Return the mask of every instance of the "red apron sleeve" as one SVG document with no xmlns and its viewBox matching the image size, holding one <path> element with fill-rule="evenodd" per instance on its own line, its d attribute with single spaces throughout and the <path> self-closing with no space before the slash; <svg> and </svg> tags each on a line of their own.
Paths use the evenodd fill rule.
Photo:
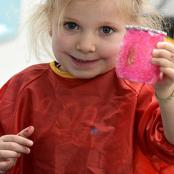
<svg viewBox="0 0 174 174">
<path fill-rule="evenodd" d="M 153 95 L 153 91 L 150 92 L 148 88 L 144 87 L 141 91 L 139 95 L 139 108 L 137 114 L 139 119 L 138 123 L 138 127 L 137 131 L 138 135 L 138 143 L 143 152 L 144 153 L 148 155 L 152 159 L 156 160 L 160 159 L 168 163 L 173 164 L 174 164 L 174 145 L 170 144 L 166 139 L 164 133 L 161 117 L 160 113 L 160 109 L 158 104 L 154 96 Z"/>
</svg>

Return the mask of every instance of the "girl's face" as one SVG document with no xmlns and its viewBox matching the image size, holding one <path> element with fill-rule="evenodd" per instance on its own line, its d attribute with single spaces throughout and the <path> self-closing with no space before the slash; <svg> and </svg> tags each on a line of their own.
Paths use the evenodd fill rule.
<svg viewBox="0 0 174 174">
<path fill-rule="evenodd" d="M 52 25 L 52 45 L 54 54 L 56 58 L 61 65 L 62 70 L 66 71 L 78 78 L 91 78 L 104 73 L 110 70 L 115 67 L 116 59 L 118 55 L 119 51 L 125 31 L 125 25 L 128 24 L 126 20 L 123 15 L 119 15 L 115 6 L 114 0 L 87 0 L 83 1 L 77 0 L 70 4 L 66 9 L 63 17 L 63 21 L 62 26 L 59 31 L 57 25 Z"/>
</svg>

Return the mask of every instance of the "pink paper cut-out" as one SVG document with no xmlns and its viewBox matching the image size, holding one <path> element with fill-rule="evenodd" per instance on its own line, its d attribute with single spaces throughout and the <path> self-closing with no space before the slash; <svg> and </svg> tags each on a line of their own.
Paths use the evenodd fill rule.
<svg viewBox="0 0 174 174">
<path fill-rule="evenodd" d="M 163 32 L 146 28 L 140 27 L 132 27 L 128 28 L 123 40 L 123 45 L 120 51 L 116 64 L 116 72 L 118 76 L 118 77 L 129 80 L 137 82 L 152 84 L 153 84 L 159 80 L 160 72 L 159 67 L 151 63 L 152 53 L 153 50 L 156 46 L 159 41 L 163 41 L 166 34 Z"/>
</svg>

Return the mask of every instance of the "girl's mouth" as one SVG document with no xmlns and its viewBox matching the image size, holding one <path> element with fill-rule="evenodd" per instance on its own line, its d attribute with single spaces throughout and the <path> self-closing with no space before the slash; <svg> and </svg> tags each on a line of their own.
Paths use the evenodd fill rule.
<svg viewBox="0 0 174 174">
<path fill-rule="evenodd" d="M 71 61 L 73 65 L 74 66 L 78 69 L 90 69 L 93 68 L 91 69 L 97 68 L 95 67 L 99 65 L 98 64 L 100 61 L 100 59 L 96 59 L 88 58 L 84 59 L 73 57 L 75 56 L 70 56 L 71 60 Z"/>
<path fill-rule="evenodd" d="M 72 56 L 69 56 L 73 59 L 72 60 L 77 62 L 86 64 L 91 63 L 97 62 L 98 60 L 97 59 L 93 60 L 88 60 L 90 59 L 85 60 L 76 58 Z"/>
</svg>

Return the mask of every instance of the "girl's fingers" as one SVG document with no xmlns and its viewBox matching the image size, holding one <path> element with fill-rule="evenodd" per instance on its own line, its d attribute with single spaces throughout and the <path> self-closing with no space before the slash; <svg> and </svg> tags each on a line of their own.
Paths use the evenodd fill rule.
<svg viewBox="0 0 174 174">
<path fill-rule="evenodd" d="M 158 50 L 159 49 L 163 49 L 167 50 L 172 53 L 174 53 L 174 44 L 169 42 L 159 42 L 157 45 Z"/>
<path fill-rule="evenodd" d="M 17 158 L 21 156 L 21 154 L 14 151 L 6 150 L 0 150 L 0 161 L 3 161 L 8 158 Z"/>
<path fill-rule="evenodd" d="M 162 72 L 170 79 L 173 81 L 174 81 L 174 69 L 173 68 L 161 67 L 160 70 Z"/>
<path fill-rule="evenodd" d="M 21 131 L 16 135 L 5 135 L 0 137 L 0 143 L 1 141 L 4 142 L 14 142 L 24 146 L 29 146 L 29 147 L 33 145 L 33 141 L 29 140 L 28 137 L 29 137 L 33 134 L 34 130 L 34 127 L 32 126 L 30 126 L 26 128 Z"/>
<path fill-rule="evenodd" d="M 162 58 L 153 58 L 152 61 L 152 63 L 159 66 L 160 68 L 160 72 L 164 74 L 168 77 L 173 81 L 174 79 L 174 62 L 171 62 L 170 60 Z"/>
<path fill-rule="evenodd" d="M 27 147 L 31 147 L 33 145 L 33 141 L 29 140 L 28 137 L 29 137 L 33 134 L 34 130 L 34 128 L 33 126 L 29 126 L 21 131 L 16 135 L 5 135 L 0 137 L 0 171 L 5 172 L 3 171 L 8 171 L 11 167 L 15 165 L 16 161 L 16 159 L 20 157 L 22 153 L 23 154 L 29 154 L 30 152 L 30 148 Z"/>
<path fill-rule="evenodd" d="M 152 58 L 152 63 L 161 67 L 174 68 L 174 61 L 171 61 L 168 59 L 157 57 L 159 58 Z"/>
<path fill-rule="evenodd" d="M 34 127 L 32 126 L 30 126 L 26 128 L 19 132 L 17 135 L 27 138 L 31 136 L 32 135 L 34 131 Z"/>
<path fill-rule="evenodd" d="M 16 151 L 14 152 L 29 154 L 30 153 L 30 149 L 26 146 L 24 146 L 14 142 L 4 142 L 0 144 L 0 150 L 5 150 Z"/>
<path fill-rule="evenodd" d="M 0 172 L 3 173 L 4 171 L 4 174 L 7 172 L 5 171 L 7 171 L 13 167 L 16 163 L 16 160 L 10 159 L 9 159 L 5 161 L 1 161 L 0 164 L 0 170 L 1 168 Z"/>
<path fill-rule="evenodd" d="M 153 58 L 165 58 L 173 62 L 174 62 L 174 53 L 171 52 L 167 50 L 163 49 L 154 49 L 152 54 L 153 56 Z"/>
<path fill-rule="evenodd" d="M 14 142 L 24 146 L 29 146 L 30 148 L 33 144 L 33 141 L 30 140 L 21 136 L 15 135 L 3 135 L 5 136 L 1 136 L 0 141 L 0 142 L 4 143 L 2 142 Z"/>
</svg>

